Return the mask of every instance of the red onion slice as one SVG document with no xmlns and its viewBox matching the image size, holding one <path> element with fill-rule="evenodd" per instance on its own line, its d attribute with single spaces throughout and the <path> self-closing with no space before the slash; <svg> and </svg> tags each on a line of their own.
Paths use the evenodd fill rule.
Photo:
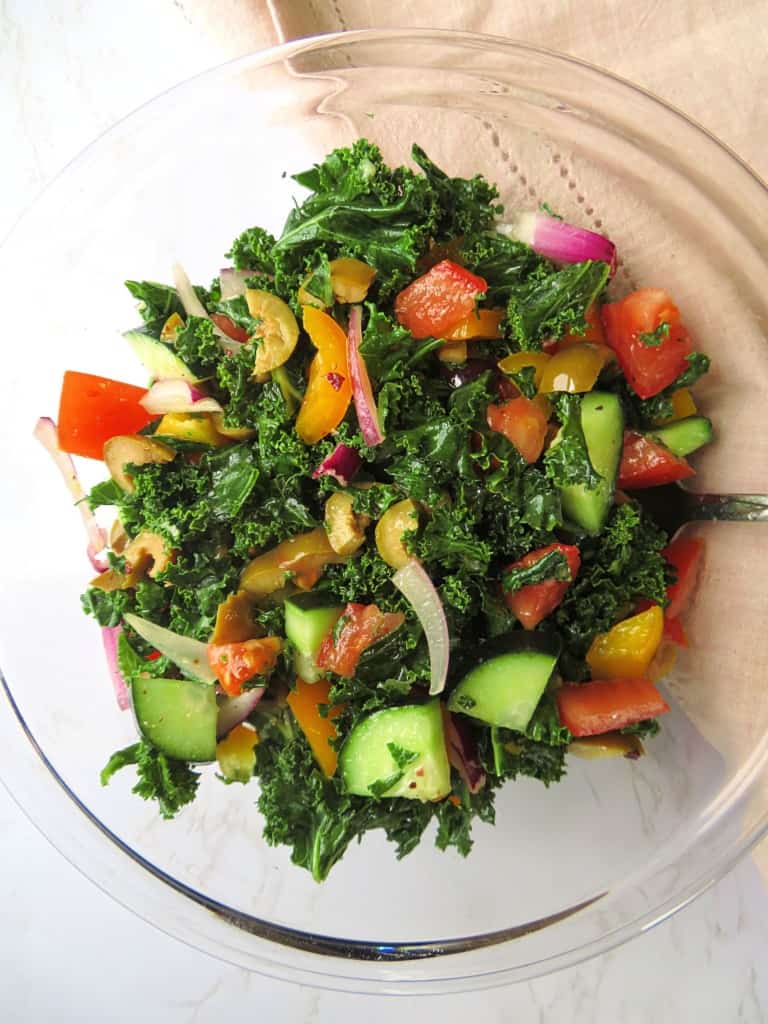
<svg viewBox="0 0 768 1024">
<path fill-rule="evenodd" d="M 384 440 L 379 421 L 378 412 L 366 366 L 359 350 L 362 340 L 362 311 L 360 305 L 354 305 L 350 308 L 347 339 L 347 355 L 351 379 L 354 403 L 362 435 L 367 445 L 371 447 L 378 445 Z"/>
<path fill-rule="evenodd" d="M 479 759 L 477 747 L 471 727 L 459 717 L 451 714 L 445 707 L 443 713 L 446 747 L 450 764 L 456 769 L 472 794 L 479 792 L 484 786 L 486 779 L 486 774 Z"/>
<path fill-rule="evenodd" d="M 105 530 L 100 527 L 86 500 L 86 494 L 80 482 L 71 456 L 60 449 L 56 424 L 50 417 L 40 417 L 34 429 L 34 436 L 43 446 L 50 455 L 62 476 L 80 514 L 88 537 L 87 553 L 94 570 L 101 573 L 108 568 L 108 563 L 99 556 L 107 545 L 107 535 Z"/>
<path fill-rule="evenodd" d="M 174 284 L 181 303 L 187 315 L 210 319 L 209 314 L 198 297 L 185 271 L 181 265 L 177 263 L 173 267 Z M 224 351 L 231 354 L 237 352 L 243 345 L 229 337 L 214 323 L 213 328 Z"/>
<path fill-rule="evenodd" d="M 344 444 L 338 444 L 334 450 L 330 453 L 312 473 L 313 480 L 325 475 L 333 476 L 343 487 L 347 487 L 362 465 L 362 459 L 357 451 Z"/>
<path fill-rule="evenodd" d="M 210 665 L 208 659 L 208 645 L 193 638 L 183 636 L 131 613 L 125 613 L 124 621 L 149 644 L 176 665 L 186 677 L 212 684 L 219 682 Z"/>
<path fill-rule="evenodd" d="M 504 235 L 523 242 L 545 257 L 559 263 L 571 263 L 592 260 L 604 261 L 610 265 L 612 275 L 616 266 L 616 247 L 607 237 L 550 216 L 544 213 L 531 211 L 518 214 L 512 222 L 497 225 L 497 230 Z"/>
<path fill-rule="evenodd" d="M 404 567 L 398 570 L 392 578 L 392 582 L 403 594 L 412 606 L 423 628 L 429 649 L 431 678 L 429 693 L 434 696 L 442 692 L 446 683 L 449 661 L 449 634 L 447 621 L 440 597 L 428 575 L 418 561 L 411 557 Z"/>
<path fill-rule="evenodd" d="M 221 740 L 235 727 L 245 721 L 261 699 L 267 687 L 255 687 L 235 697 L 223 699 L 219 705 L 216 734 L 217 740 Z"/>
<path fill-rule="evenodd" d="M 173 413 L 223 412 L 222 406 L 214 399 L 205 395 L 201 389 L 184 380 L 167 378 L 155 382 L 140 400 L 140 403 L 147 412 L 154 415 Z"/>
<path fill-rule="evenodd" d="M 122 631 L 121 625 L 114 627 L 102 627 L 101 631 L 103 644 L 107 660 L 110 676 L 118 705 L 121 710 L 127 710 L 131 705 L 129 690 L 128 686 L 119 668 L 117 656 L 119 638 Z"/>
</svg>

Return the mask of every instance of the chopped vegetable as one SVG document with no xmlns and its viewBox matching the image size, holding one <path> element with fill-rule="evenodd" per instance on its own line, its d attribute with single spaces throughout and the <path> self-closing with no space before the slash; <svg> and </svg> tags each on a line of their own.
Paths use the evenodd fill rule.
<svg viewBox="0 0 768 1024">
<path fill-rule="evenodd" d="M 579 550 L 575 545 L 553 544 L 529 553 L 519 560 L 506 567 L 502 580 L 506 605 L 526 629 L 533 629 L 560 604 L 571 582 L 575 579 L 581 564 Z"/>
<path fill-rule="evenodd" d="M 443 260 L 437 264 L 399 293 L 395 300 L 395 312 L 398 320 L 410 331 L 414 338 L 421 339 L 432 336 L 443 337 L 447 335 L 472 313 L 478 298 L 484 294 L 487 288 L 486 281 L 450 260 Z"/>
<path fill-rule="evenodd" d="M 58 445 L 64 452 L 96 459 L 103 459 L 105 443 L 118 434 L 133 434 L 147 426 L 156 414 L 145 409 L 141 403 L 145 392 L 141 388 L 95 375 L 66 370 L 63 380 L 58 417 Z"/>
<path fill-rule="evenodd" d="M 685 479 L 694 475 L 695 471 L 683 457 L 675 455 L 661 443 L 637 432 L 627 430 L 624 434 L 623 445 L 617 486 L 625 490 L 640 489 L 657 486 Z"/>
<path fill-rule="evenodd" d="M 365 363 L 360 351 L 362 340 L 362 314 L 360 305 L 354 305 L 350 308 L 347 341 L 347 360 L 351 376 L 353 397 L 361 432 L 366 443 L 370 448 L 380 444 L 385 439 L 380 426 L 378 413 Z"/>
<path fill-rule="evenodd" d="M 288 694 L 287 703 L 311 748 L 315 759 L 325 775 L 329 778 L 335 774 L 337 765 L 337 753 L 331 743 L 338 736 L 332 720 L 342 711 L 341 707 L 329 707 L 327 715 L 320 714 L 320 707 L 329 706 L 330 682 L 323 680 L 310 684 L 297 677 L 294 689 Z"/>
<path fill-rule="evenodd" d="M 303 311 L 304 327 L 318 351 L 311 363 L 307 388 L 296 423 L 296 430 L 300 438 L 307 444 L 314 444 L 335 429 L 344 417 L 352 396 L 352 384 L 347 355 L 347 338 L 337 323 L 327 314 L 310 306 L 304 306 Z"/>
<path fill-rule="evenodd" d="M 535 251 L 557 263 L 577 263 L 587 260 L 600 260 L 610 265 L 612 274 L 616 265 L 616 250 L 614 244 L 604 236 L 589 230 L 580 228 L 540 211 L 532 211 L 519 213 L 513 221 L 500 225 L 499 230 L 509 237 L 530 245 Z"/>
<path fill-rule="evenodd" d="M 322 643 L 316 661 L 318 667 L 341 676 L 352 677 L 362 653 L 378 640 L 402 626 L 405 618 L 401 613 L 384 613 L 375 605 L 348 603 L 342 613 L 341 617 Z"/>
<path fill-rule="evenodd" d="M 555 695 L 560 719 L 573 736 L 580 737 L 605 733 L 626 727 L 669 711 L 669 706 L 653 684 L 642 678 L 621 678 L 612 680 L 597 680 L 582 684 L 565 684 L 557 690 Z"/>
<path fill-rule="evenodd" d="M 586 659 L 594 678 L 614 679 L 619 678 L 634 678 L 645 674 L 661 642 L 663 630 L 663 612 L 657 604 L 648 609 L 621 621 L 606 633 L 597 634 L 587 652 Z"/>
<path fill-rule="evenodd" d="M 448 626 L 441 600 L 430 578 L 416 559 L 409 559 L 405 565 L 398 569 L 392 579 L 393 583 L 407 598 L 416 614 L 426 637 L 430 656 L 430 696 L 439 695 L 444 689 L 448 673 L 450 640 Z"/>
<path fill-rule="evenodd" d="M 277 656 L 282 648 L 282 641 L 274 636 L 236 643 L 218 644 L 209 644 L 207 648 L 208 663 L 225 693 L 232 697 L 239 696 L 245 684 L 252 684 L 255 678 L 266 676 L 275 668 Z"/>
</svg>

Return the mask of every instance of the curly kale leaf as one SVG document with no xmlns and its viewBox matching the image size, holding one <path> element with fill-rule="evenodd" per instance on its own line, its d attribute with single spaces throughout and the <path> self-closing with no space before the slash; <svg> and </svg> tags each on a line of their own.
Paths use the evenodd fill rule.
<svg viewBox="0 0 768 1024">
<path fill-rule="evenodd" d="M 376 268 L 378 294 L 390 294 L 402 287 L 414 273 L 417 259 L 425 252 L 436 228 L 438 215 L 438 200 L 429 180 L 404 168 L 389 169 L 377 147 L 362 138 L 351 147 L 334 150 L 321 164 L 293 177 L 297 182 L 311 190 L 311 194 L 291 212 L 273 251 L 277 258 L 284 254 L 296 260 L 304 257 L 319 246 L 324 246 L 329 254 L 358 257 Z"/>
<path fill-rule="evenodd" d="M 625 504 L 613 508 L 604 530 L 598 538 L 584 540 L 580 543 L 581 569 L 553 616 L 553 622 L 563 638 L 566 648 L 560 665 L 566 678 L 577 680 L 588 677 L 583 658 L 595 634 L 606 631 L 632 611 L 638 599 L 645 598 L 662 605 L 666 602 L 666 589 L 669 582 L 667 564 L 661 553 L 668 538 L 636 504 Z"/>
<path fill-rule="evenodd" d="M 156 800 L 161 816 L 166 819 L 171 819 L 185 806 L 195 799 L 200 776 L 187 763 L 170 758 L 144 740 L 113 753 L 101 773 L 101 784 L 106 787 L 115 773 L 130 765 L 136 765 L 138 781 L 131 791 L 146 800 Z"/>
<path fill-rule="evenodd" d="M 473 272 L 484 278 L 488 285 L 486 300 L 489 305 L 506 305 L 515 290 L 530 279 L 544 276 L 552 271 L 552 265 L 527 245 L 493 231 L 470 236 L 464 239 L 458 253 L 459 262 Z"/>
<path fill-rule="evenodd" d="M 439 242 L 477 234 L 490 228 L 494 218 L 503 212 L 503 206 L 496 201 L 499 195 L 497 188 L 479 174 L 470 179 L 452 178 L 434 164 L 421 147 L 416 144 L 412 145 L 412 158 L 421 169 L 437 197 L 440 211 L 433 237 Z"/>
<path fill-rule="evenodd" d="M 518 350 L 540 349 L 543 338 L 559 338 L 568 328 L 579 331 L 586 328 L 584 316 L 586 310 L 603 290 L 607 282 L 610 269 L 607 263 L 597 261 L 587 261 L 568 265 L 545 275 L 538 273 L 513 288 L 507 304 L 506 333 Z"/>
<path fill-rule="evenodd" d="M 562 425 L 558 434 L 544 456 L 544 463 L 547 476 L 560 488 L 579 484 L 590 490 L 596 489 L 603 478 L 595 469 L 591 461 L 581 422 L 581 396 L 563 392 L 554 396 L 553 400 L 558 418 Z"/>
</svg>

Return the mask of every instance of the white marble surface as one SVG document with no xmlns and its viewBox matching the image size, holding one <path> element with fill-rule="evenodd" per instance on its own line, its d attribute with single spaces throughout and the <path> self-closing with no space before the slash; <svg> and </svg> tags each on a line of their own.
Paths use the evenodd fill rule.
<svg viewBox="0 0 768 1024">
<path fill-rule="evenodd" d="M 768 895 L 753 865 L 747 861 L 685 911 L 629 945 L 582 966 L 525 985 L 473 995 L 398 1001 L 307 990 L 265 979 L 211 959 L 152 929 L 97 890 L 46 843 L 0 786 L 0 980 L 0 1021 L 18 1022 L 162 1021 L 168 1023 L 261 1019 L 271 1022 L 352 1022 L 363 1014 L 367 1022 L 441 1020 L 451 1024 L 478 1013 L 486 1020 L 585 1024 L 695 1021 L 699 1024 L 768 1021 Z M 0 6 L 0 136 L 4 141 L 0 173 L 0 238 L 45 183 L 86 143 L 120 117 L 176 81 L 253 48 L 247 27 L 232 33 L 202 0 L 47 0 L 5 0 Z M 237 24 L 247 26 L 248 0 L 237 5 Z M 263 19 L 265 5 L 250 0 L 256 16 Z M 225 14 L 234 5 L 224 4 L 215 9 Z"/>
</svg>

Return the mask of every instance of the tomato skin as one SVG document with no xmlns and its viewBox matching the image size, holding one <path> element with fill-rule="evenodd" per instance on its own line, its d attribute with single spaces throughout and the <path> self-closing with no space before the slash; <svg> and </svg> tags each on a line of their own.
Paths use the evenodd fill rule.
<svg viewBox="0 0 768 1024">
<path fill-rule="evenodd" d="M 222 332 L 232 339 L 240 343 L 245 344 L 248 340 L 248 334 L 245 329 L 239 326 L 229 317 L 224 314 L 213 313 L 210 318 Z"/>
<path fill-rule="evenodd" d="M 555 693 L 561 723 L 569 729 L 574 737 L 595 735 L 626 727 L 648 718 L 652 718 L 670 710 L 668 705 L 654 685 L 648 679 L 633 679 L 598 680 L 581 684 L 564 683 Z"/>
<path fill-rule="evenodd" d="M 488 290 L 486 281 L 450 260 L 442 260 L 400 292 L 395 299 L 395 311 L 398 321 L 406 327 L 417 340 L 429 337 L 444 337 L 453 328 L 473 312 L 477 296 Z"/>
<path fill-rule="evenodd" d="M 685 647 L 689 646 L 687 635 L 683 626 L 678 617 L 669 617 L 665 614 L 664 624 L 663 638 L 679 646 Z"/>
<path fill-rule="evenodd" d="M 688 367 L 686 358 L 693 350 L 692 340 L 680 319 L 679 311 L 667 293 L 660 289 L 645 288 L 634 292 L 619 302 L 606 304 L 602 309 L 602 319 L 608 345 L 614 350 L 630 386 L 641 399 L 651 398 L 673 382 Z M 669 333 L 658 345 L 648 347 L 640 340 L 639 335 L 654 332 L 663 321 L 669 324 Z"/>
<path fill-rule="evenodd" d="M 618 487 L 625 490 L 640 489 L 662 485 L 687 478 L 695 475 L 695 471 L 684 458 L 675 455 L 664 446 L 635 431 L 627 430 L 624 434 L 623 446 L 618 479 Z"/>
<path fill-rule="evenodd" d="M 560 604 L 571 582 L 575 579 L 581 565 L 579 549 L 575 546 L 556 543 L 528 553 L 522 558 L 506 567 L 505 571 L 532 566 L 548 553 L 555 550 L 560 551 L 565 557 L 568 563 L 571 580 L 546 580 L 540 583 L 529 584 L 511 593 L 505 594 L 505 603 L 525 629 L 532 629 Z"/>
<path fill-rule="evenodd" d="M 147 413 L 138 401 L 146 394 L 146 389 L 95 375 L 73 371 L 65 371 L 63 379 L 57 424 L 59 447 L 67 453 L 102 460 L 104 443 L 116 435 L 136 433 L 158 416 Z"/>
<path fill-rule="evenodd" d="M 396 629 L 405 621 L 403 613 L 383 613 L 374 605 L 348 603 L 336 625 L 323 640 L 316 659 L 317 666 L 348 678 L 353 675 L 359 659 L 363 652 L 375 642 Z"/>
<path fill-rule="evenodd" d="M 665 614 L 671 619 L 677 618 L 686 607 L 693 592 L 704 551 L 704 541 L 700 538 L 688 538 L 682 537 L 675 540 L 662 551 L 662 555 L 677 570 L 677 582 L 668 587 L 667 594 L 669 602 Z"/>
<path fill-rule="evenodd" d="M 223 690 L 230 696 L 238 696 L 242 691 L 243 684 L 257 676 L 265 674 L 274 668 L 278 654 L 283 646 L 280 638 L 268 637 L 236 643 L 218 644 L 208 644 L 207 651 L 209 664 L 221 684 Z"/>
<path fill-rule="evenodd" d="M 546 436 L 548 420 L 541 408 L 535 401 L 522 396 L 497 405 L 488 405 L 486 412 L 487 423 L 490 429 L 502 433 L 515 447 L 526 462 L 530 464 L 536 461 L 541 454 Z"/>
</svg>

